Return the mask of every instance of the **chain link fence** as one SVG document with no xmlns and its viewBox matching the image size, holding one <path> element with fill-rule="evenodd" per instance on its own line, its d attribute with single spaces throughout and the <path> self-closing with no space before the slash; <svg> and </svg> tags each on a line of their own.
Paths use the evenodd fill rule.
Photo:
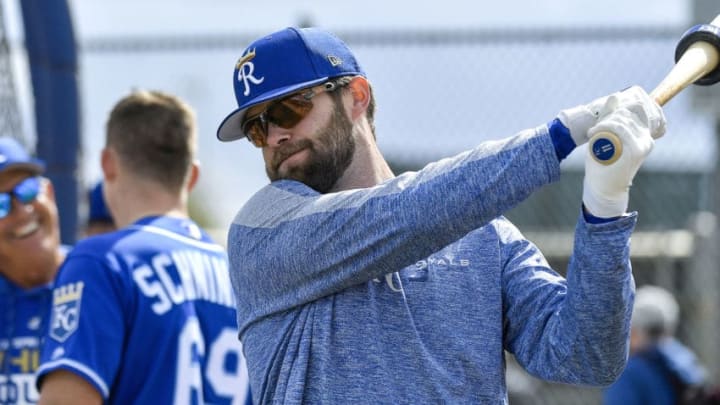
<svg viewBox="0 0 720 405">
<path fill-rule="evenodd" d="M 12 68 L 11 55 L 4 22 L 4 10 L 0 1 L 0 136 L 8 136 L 15 137 L 22 141 L 21 132 L 21 123 L 15 89 L 15 83 Z"/>
</svg>

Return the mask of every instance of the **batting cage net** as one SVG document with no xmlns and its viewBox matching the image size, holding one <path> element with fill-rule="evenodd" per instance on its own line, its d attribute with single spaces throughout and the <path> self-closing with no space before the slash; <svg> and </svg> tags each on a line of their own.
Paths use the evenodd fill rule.
<svg viewBox="0 0 720 405">
<path fill-rule="evenodd" d="M 12 65 L 10 47 L 4 22 L 5 18 L 3 5 L 0 1 L 0 136 L 12 136 L 23 142 L 23 138 L 21 134 L 22 128 L 15 89 L 15 85 Z"/>
</svg>

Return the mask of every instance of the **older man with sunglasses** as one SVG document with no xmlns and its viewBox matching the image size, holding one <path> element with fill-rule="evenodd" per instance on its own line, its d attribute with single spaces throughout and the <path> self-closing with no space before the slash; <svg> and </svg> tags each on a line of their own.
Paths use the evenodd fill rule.
<svg viewBox="0 0 720 405">
<path fill-rule="evenodd" d="M 35 372 L 38 366 L 40 342 L 50 316 L 49 312 L 52 281 L 66 254 L 66 248 L 60 245 L 58 214 L 52 184 L 41 176 L 45 168 L 43 161 L 32 158 L 17 141 L 9 137 L 1 137 L 0 142 L 0 404 L 30 404 L 38 401 L 38 394 L 35 388 Z"/>
<path fill-rule="evenodd" d="M 235 91 L 238 108 L 223 121 L 216 136 L 224 142 L 245 138 L 261 149 L 271 183 L 255 194 L 240 211 L 230 227 L 228 242 L 231 278 L 236 296 L 240 334 L 248 362 L 252 391 L 258 403 L 319 403 L 496 404 L 506 402 L 504 351 L 510 351 L 527 371 L 543 379 L 575 384 L 608 385 L 619 375 L 625 364 L 634 285 L 629 262 L 629 241 L 637 213 L 627 213 L 628 189 L 634 175 L 666 126 L 662 110 L 640 87 L 634 87 L 561 112 L 548 123 L 431 164 L 417 172 L 395 176 L 377 146 L 374 125 L 374 97 L 367 77 L 349 48 L 333 34 L 317 28 L 288 28 L 263 37 L 250 44 L 234 67 Z M 600 132 L 613 132 L 622 143 L 608 146 L 623 149 L 616 162 L 606 165 L 587 157 L 582 205 L 578 202 L 578 218 L 573 256 L 565 279 L 550 268 L 542 253 L 501 215 L 536 190 L 560 177 L 560 162 L 576 147 Z"/>
</svg>

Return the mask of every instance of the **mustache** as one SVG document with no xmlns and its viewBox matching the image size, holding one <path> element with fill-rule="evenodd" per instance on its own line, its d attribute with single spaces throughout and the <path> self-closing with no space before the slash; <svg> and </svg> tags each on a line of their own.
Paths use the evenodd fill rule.
<svg viewBox="0 0 720 405">
<path fill-rule="evenodd" d="M 271 167 L 276 171 L 281 163 L 287 158 L 301 150 L 312 147 L 312 141 L 305 139 L 303 139 L 293 143 L 286 142 L 282 148 L 278 148 L 272 156 L 271 161 Z"/>
</svg>

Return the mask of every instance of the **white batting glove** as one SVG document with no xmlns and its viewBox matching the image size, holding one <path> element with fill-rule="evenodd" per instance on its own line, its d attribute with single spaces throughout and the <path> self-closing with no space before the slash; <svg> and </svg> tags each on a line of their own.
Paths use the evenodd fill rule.
<svg viewBox="0 0 720 405">
<path fill-rule="evenodd" d="M 596 124 L 601 117 L 601 113 L 609 96 L 605 96 L 598 98 L 587 104 L 566 109 L 559 112 L 557 117 L 568 130 L 576 146 L 584 145 L 589 139 L 587 134 L 589 129 Z"/>
<path fill-rule="evenodd" d="M 569 131 L 572 138 L 576 145 L 579 146 L 587 142 L 592 136 L 588 134 L 588 130 L 604 117 L 619 107 L 646 103 L 650 101 L 648 94 L 638 86 L 633 86 L 622 91 L 611 94 L 611 95 L 598 98 L 587 104 L 578 106 L 560 111 L 558 118 Z M 652 134 L 657 134 L 661 123 L 659 122 L 651 122 L 650 126 Z M 664 118 L 662 124 L 662 130 L 659 136 L 652 135 L 656 139 L 664 133 Z"/>
<path fill-rule="evenodd" d="M 661 107 L 655 102 L 645 90 L 638 86 L 632 86 L 620 92 L 615 93 L 609 96 L 599 112 L 601 118 L 608 115 L 618 108 L 626 108 L 638 116 L 641 121 L 647 123 L 647 126 L 653 139 L 658 139 L 664 135 L 666 128 L 666 122 L 664 114 Z M 593 134 L 588 134 L 588 139 L 592 138 Z"/>
<path fill-rule="evenodd" d="M 585 208 L 594 216 L 602 218 L 611 218 L 623 215 L 627 209 L 629 197 L 629 191 L 632 181 L 640 166 L 654 146 L 654 139 L 663 135 L 665 131 L 665 118 L 662 109 L 640 87 L 634 87 L 609 97 L 604 108 L 600 113 L 605 116 L 588 131 L 589 138 L 600 132 L 609 132 L 617 135 L 622 144 L 622 151 L 619 158 L 613 163 L 606 165 L 597 162 L 589 151 L 586 158 L 583 197 Z"/>
</svg>

